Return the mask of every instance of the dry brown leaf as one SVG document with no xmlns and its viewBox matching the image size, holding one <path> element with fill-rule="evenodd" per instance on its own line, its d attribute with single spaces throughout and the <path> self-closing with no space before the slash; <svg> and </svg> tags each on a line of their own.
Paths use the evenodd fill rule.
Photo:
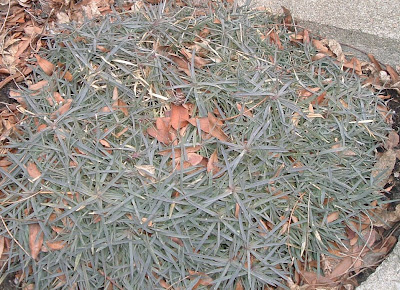
<svg viewBox="0 0 400 290">
<path fill-rule="evenodd" d="M 327 219 L 327 223 L 330 223 L 338 219 L 339 215 L 339 212 L 337 211 L 334 212 L 328 215 Z"/>
<path fill-rule="evenodd" d="M 151 127 L 147 129 L 147 133 L 151 136 L 157 139 L 158 141 L 167 145 L 171 143 L 171 140 L 169 134 L 169 129 L 167 125 L 165 124 L 164 119 L 165 118 L 158 117 L 156 121 L 156 128 L 152 127 Z"/>
<path fill-rule="evenodd" d="M 178 56 L 170 54 L 172 55 L 169 56 L 172 61 L 177 65 L 179 69 L 183 71 L 190 77 L 191 75 L 190 67 L 189 62 Z"/>
<path fill-rule="evenodd" d="M 34 162 L 28 162 L 26 166 L 27 170 L 29 175 L 32 179 L 34 181 L 40 177 L 41 175 L 41 173 Z"/>
<path fill-rule="evenodd" d="M 353 57 L 350 61 L 346 61 L 343 63 L 343 67 L 347 68 L 352 69 L 357 73 L 355 74 L 362 75 L 361 62 L 355 57 Z"/>
<path fill-rule="evenodd" d="M 283 46 L 281 42 L 278 34 L 273 30 L 272 30 L 268 33 L 267 37 L 268 36 L 271 43 L 275 44 L 278 48 L 278 49 L 283 50 Z"/>
<path fill-rule="evenodd" d="M 374 65 L 377 71 L 381 71 L 382 69 L 382 68 L 379 63 L 372 54 L 367 54 L 368 57 Z"/>
<path fill-rule="evenodd" d="M 214 137 L 222 141 L 228 141 L 229 138 L 228 137 L 224 132 L 221 127 L 222 123 L 222 121 L 216 118 L 213 114 L 209 112 L 208 114 L 209 128 L 210 131 L 209 134 Z"/>
<path fill-rule="evenodd" d="M 321 53 L 327 54 L 329 51 L 329 49 L 322 43 L 323 42 L 318 40 L 314 39 L 312 41 L 313 46 Z"/>
<path fill-rule="evenodd" d="M 215 174 L 221 169 L 216 165 L 218 162 L 217 148 L 212 154 L 209 159 L 207 165 L 207 172 L 212 172 L 210 173 Z"/>
<path fill-rule="evenodd" d="M 313 95 L 321 89 L 319 87 L 309 88 L 310 87 L 303 89 L 298 92 L 299 97 L 305 97 L 305 98 L 309 97 Z"/>
<path fill-rule="evenodd" d="M 209 61 L 204 59 L 200 57 L 195 55 L 194 58 L 194 64 L 196 68 L 202 68 L 209 63 Z M 186 58 L 188 62 L 191 62 L 191 60 L 193 56 L 191 52 L 190 52 L 186 49 L 182 48 L 181 51 L 181 52 Z"/>
<path fill-rule="evenodd" d="M 241 104 L 237 103 L 236 105 L 238 110 L 242 113 L 243 111 L 243 115 L 249 117 L 249 118 L 253 117 L 253 112 L 252 114 L 251 110 L 247 109 L 246 106 L 242 106 Z"/>
<path fill-rule="evenodd" d="M 351 257 L 349 256 L 347 256 L 342 259 L 342 260 L 333 270 L 328 276 L 328 278 L 333 279 L 339 278 L 341 276 L 347 273 L 348 273 L 352 266 L 353 262 Z"/>
<path fill-rule="evenodd" d="M 327 57 L 327 55 L 323 53 L 317 53 L 316 55 L 312 56 L 312 59 L 313 61 L 317 61 L 323 58 Z"/>
<path fill-rule="evenodd" d="M 67 70 L 63 73 L 62 74 L 63 78 L 68 81 L 70 82 L 73 81 L 73 75 Z"/>
<path fill-rule="evenodd" d="M 187 121 L 191 124 L 196 127 L 199 127 L 199 129 L 207 133 L 211 132 L 210 131 L 210 126 L 209 121 L 207 117 L 202 117 L 200 118 L 191 118 Z"/>
<path fill-rule="evenodd" d="M 392 83 L 395 83 L 400 81 L 400 79 L 399 75 L 390 65 L 386 65 L 386 69 L 390 76 L 392 80 Z"/>
<path fill-rule="evenodd" d="M 384 144 L 385 149 L 390 150 L 388 149 L 393 149 L 395 147 L 399 144 L 399 136 L 396 131 L 392 130 L 389 134 L 387 139 Z"/>
<path fill-rule="evenodd" d="M 120 100 L 118 100 L 118 106 L 119 108 L 127 118 L 128 114 L 129 116 L 128 106 L 124 101 Z"/>
<path fill-rule="evenodd" d="M 190 270 L 189 271 L 189 279 L 191 280 L 198 279 L 196 278 L 200 277 L 200 279 L 197 284 L 192 288 L 195 289 L 200 285 L 203 286 L 208 286 L 213 284 L 213 279 L 205 273 L 203 272 L 198 272 Z"/>
<path fill-rule="evenodd" d="M 57 110 L 51 114 L 50 118 L 53 120 L 66 113 L 70 108 L 73 100 L 71 99 L 67 99 L 65 104 L 63 105 Z"/>
<path fill-rule="evenodd" d="M 53 95 L 54 100 L 58 103 L 61 103 L 65 101 L 65 100 L 61 95 L 59 92 L 54 92 Z"/>
<path fill-rule="evenodd" d="M 378 187 L 383 188 L 387 182 L 394 168 L 397 154 L 396 154 L 395 150 L 390 149 L 383 153 L 375 164 L 372 171 L 371 175 L 374 179 L 375 178 L 379 176 L 379 180 L 377 184 Z"/>
<path fill-rule="evenodd" d="M 66 242 L 64 241 L 46 241 L 46 246 L 51 250 L 56 251 L 54 250 L 59 250 L 63 249 L 66 245 Z"/>
<path fill-rule="evenodd" d="M 50 76 L 53 74 L 54 68 L 55 66 L 49 61 L 43 58 L 36 54 L 35 56 L 37 60 L 38 65 L 39 65 L 46 74 Z"/>
<path fill-rule="evenodd" d="M 379 104 L 377 106 L 377 110 L 385 120 L 387 124 L 393 124 L 392 114 L 391 114 L 386 106 Z"/>
<path fill-rule="evenodd" d="M 345 56 L 343 53 L 341 46 L 336 40 L 332 39 L 324 39 L 320 42 L 325 46 L 328 47 L 330 51 L 331 52 L 335 55 L 337 60 L 341 62 L 345 61 Z"/>
<path fill-rule="evenodd" d="M 182 128 L 186 126 L 188 123 L 189 118 L 189 114 L 188 109 L 182 106 L 177 106 L 172 104 L 171 107 L 171 126 L 175 129 L 177 130 Z"/>
<path fill-rule="evenodd" d="M 0 167 L 7 167 L 13 163 L 6 159 L 1 159 L 0 162 Z"/>
<path fill-rule="evenodd" d="M 324 102 L 325 98 L 325 97 L 327 93 L 325 90 L 324 92 L 319 95 L 316 99 L 312 101 L 312 104 L 316 104 L 320 105 Z"/>
<path fill-rule="evenodd" d="M 36 260 L 37 259 L 42 247 L 44 236 L 43 231 L 42 231 L 40 226 L 38 223 L 34 223 L 29 225 L 29 245 L 31 253 L 32 258 Z"/>
<path fill-rule="evenodd" d="M 204 157 L 199 154 L 195 153 L 188 153 L 187 156 L 188 154 L 187 158 L 188 156 L 188 161 L 192 166 L 196 166 L 196 165 L 200 164 Z"/>
<path fill-rule="evenodd" d="M 37 132 L 41 132 L 42 131 L 46 128 L 47 128 L 47 125 L 46 124 L 42 124 L 37 127 Z"/>
<path fill-rule="evenodd" d="M 244 288 L 242 284 L 241 280 L 239 280 L 236 282 L 235 289 L 236 290 L 244 290 Z"/>
<path fill-rule="evenodd" d="M 153 177 L 155 173 L 155 167 L 152 165 L 135 165 L 134 167 L 137 169 L 139 174 L 145 177 Z"/>
<path fill-rule="evenodd" d="M 30 85 L 27 87 L 31 90 L 39 90 L 44 87 L 48 85 L 48 81 L 44 80 L 40 81 L 38 83 Z"/>
<path fill-rule="evenodd" d="M 171 154 L 171 157 L 172 159 L 172 157 L 177 158 L 181 157 L 182 151 L 180 148 L 176 148 L 174 149 L 174 153 L 172 156 L 171 151 L 172 153 L 172 149 L 167 149 L 159 152 L 157 153 L 163 156 L 166 156 L 170 154 Z M 185 147 L 185 152 L 188 153 L 194 153 L 200 150 L 201 148 L 201 146 L 199 145 L 197 146 L 189 147 Z"/>
<path fill-rule="evenodd" d="M 106 140 L 102 139 L 98 141 L 100 142 L 99 143 L 103 145 L 104 147 L 108 148 L 112 147 L 111 146 Z"/>
</svg>

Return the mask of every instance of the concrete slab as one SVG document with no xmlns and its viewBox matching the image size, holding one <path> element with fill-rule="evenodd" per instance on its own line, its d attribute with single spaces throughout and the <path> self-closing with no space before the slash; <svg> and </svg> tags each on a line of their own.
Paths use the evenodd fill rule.
<svg viewBox="0 0 400 290">
<path fill-rule="evenodd" d="M 282 5 L 290 10 L 295 18 L 301 21 L 297 23 L 309 29 L 314 33 L 318 34 L 325 38 L 333 38 L 344 44 L 350 45 L 365 52 L 374 54 L 377 59 L 383 63 L 395 66 L 400 64 L 400 8 L 400 0 L 382 0 L 378 2 L 374 0 L 354 0 L 350 1 L 342 0 L 254 0 L 250 1 L 252 6 L 264 6 L 273 13 L 282 14 Z M 359 57 L 366 59 L 366 55 L 349 48 L 348 51 L 355 54 Z M 240 0 L 240 2 L 245 4 L 246 0 Z"/>
<path fill-rule="evenodd" d="M 379 290 L 400 290 L 400 243 L 398 243 L 392 252 L 387 259 L 383 261 L 381 265 L 377 268 L 375 272 L 369 276 L 367 280 L 360 285 L 360 286 L 355 289 L 360 290 L 372 290 L 370 289 Z"/>
</svg>

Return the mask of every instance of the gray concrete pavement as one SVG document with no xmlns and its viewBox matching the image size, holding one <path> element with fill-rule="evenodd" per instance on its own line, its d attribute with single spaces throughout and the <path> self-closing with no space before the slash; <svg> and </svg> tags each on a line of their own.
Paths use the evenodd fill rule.
<svg viewBox="0 0 400 290">
<path fill-rule="evenodd" d="M 348 44 L 366 52 L 374 54 L 377 59 L 383 63 L 393 65 L 391 66 L 400 65 L 400 0 L 353 0 L 349 1 L 343 0 L 252 0 L 250 5 L 259 6 L 263 6 L 272 12 L 282 14 L 281 6 L 284 6 L 290 10 L 295 18 L 300 20 L 298 23 L 308 28 L 313 32 L 327 38 L 333 38 L 344 44 Z M 348 52 L 355 54 L 362 59 L 366 59 L 366 55 L 348 48 Z M 241 4 L 247 0 L 240 0 Z"/>
</svg>

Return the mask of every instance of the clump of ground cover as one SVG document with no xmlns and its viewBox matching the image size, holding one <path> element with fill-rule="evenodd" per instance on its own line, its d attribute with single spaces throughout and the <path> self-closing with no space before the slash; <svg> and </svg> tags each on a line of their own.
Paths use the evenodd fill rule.
<svg viewBox="0 0 400 290">
<path fill-rule="evenodd" d="M 266 285 L 286 287 L 286 280 L 293 279 L 295 271 L 316 271 L 322 275 L 321 259 L 346 242 L 345 227 L 363 223 L 374 203 L 381 200 L 376 178 L 370 176 L 376 160 L 375 151 L 391 129 L 378 109 L 382 104 L 378 97 L 362 87 L 358 76 L 329 57 L 313 61 L 314 49 L 309 43 L 292 44 L 287 29 L 266 12 L 248 10 L 245 6 L 233 9 L 221 7 L 208 8 L 174 7 L 172 3 L 145 7 L 138 10 L 67 28 L 63 34 L 48 38 L 49 48 L 41 57 L 58 66 L 51 75 L 37 66 L 33 81 L 37 86 L 20 92 L 27 106 L 17 134 L 10 142 L 8 156 L 11 164 L 8 172 L 2 171 L 0 213 L 3 218 L 2 234 L 10 240 L 8 272 L 23 271 L 25 283 L 33 283 L 38 289 L 72 287 L 95 289 L 112 287 L 131 289 L 208 287 L 229 289 L 241 284 L 247 289 L 259 289 Z"/>
</svg>

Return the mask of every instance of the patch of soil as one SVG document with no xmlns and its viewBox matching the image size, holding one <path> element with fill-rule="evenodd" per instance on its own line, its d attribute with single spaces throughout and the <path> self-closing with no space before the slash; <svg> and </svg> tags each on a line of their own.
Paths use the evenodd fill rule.
<svg viewBox="0 0 400 290">
<path fill-rule="evenodd" d="M 20 289 L 15 285 L 14 280 L 14 274 L 9 274 L 0 285 L 0 290 L 13 290 Z"/>
<path fill-rule="evenodd" d="M 11 98 L 10 99 L 9 91 L 10 93 L 10 89 L 16 89 L 17 87 L 13 81 L 11 81 L 2 88 L 0 90 L 0 110 L 6 106 L 6 104 L 15 103 L 15 100 Z M 7 76 L 8 75 L 0 74 L 0 82 L 6 78 Z"/>
</svg>

